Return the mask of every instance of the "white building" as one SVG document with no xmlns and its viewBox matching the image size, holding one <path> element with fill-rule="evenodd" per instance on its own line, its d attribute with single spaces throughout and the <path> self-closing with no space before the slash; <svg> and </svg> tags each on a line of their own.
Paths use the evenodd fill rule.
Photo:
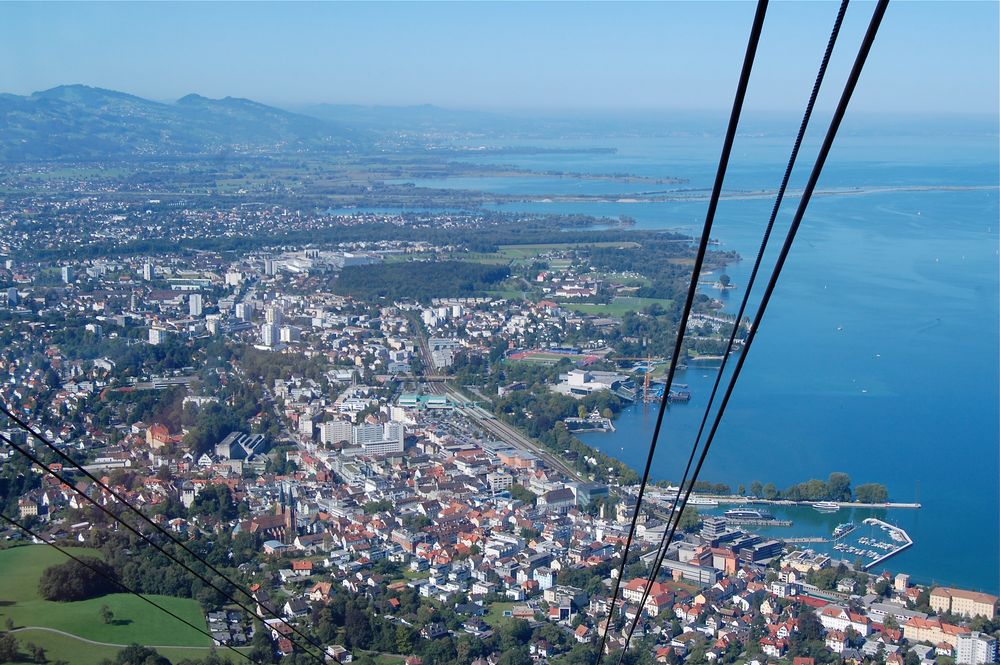
<svg viewBox="0 0 1000 665">
<path fill-rule="evenodd" d="M 156 276 L 156 270 L 154 265 L 150 262 L 146 262 L 143 266 L 143 271 L 142 273 L 144 281 L 152 281 Z"/>
<path fill-rule="evenodd" d="M 367 424 L 355 426 L 352 431 L 352 443 L 359 445 L 369 454 L 377 455 L 391 453 L 399 453 L 403 451 L 405 429 L 402 423 L 390 422 L 383 425 Z"/>
<path fill-rule="evenodd" d="M 862 615 L 849 612 L 841 607 L 831 605 L 826 607 L 820 612 L 819 617 L 821 623 L 826 630 L 846 631 L 849 626 L 862 636 L 868 636 L 871 632 L 871 623 L 869 619 Z"/>
<path fill-rule="evenodd" d="M 301 338 L 301 329 L 295 326 L 282 326 L 280 329 L 280 341 L 286 343 L 298 342 Z"/>
<path fill-rule="evenodd" d="M 203 298 L 201 294 L 193 293 L 189 297 L 189 312 L 190 316 L 195 317 L 201 316 L 203 309 Z"/>
<path fill-rule="evenodd" d="M 957 663 L 964 665 L 978 665 L 996 662 L 998 653 L 997 639 L 987 634 L 974 631 L 970 633 L 959 635 L 957 639 Z"/>
<path fill-rule="evenodd" d="M 246 302 L 236 304 L 235 309 L 235 313 L 237 318 L 245 322 L 249 322 L 252 320 L 254 308 L 252 303 Z"/>
<path fill-rule="evenodd" d="M 160 328 L 150 328 L 148 340 L 151 345 L 156 345 L 165 341 L 169 333 L 168 331 Z"/>
<path fill-rule="evenodd" d="M 261 326 L 261 340 L 263 345 L 268 346 L 273 346 L 277 343 L 279 339 L 277 326 L 267 323 L 266 323 Z"/>
<path fill-rule="evenodd" d="M 335 420 L 322 423 L 319 428 L 321 441 L 326 444 L 352 440 L 352 433 L 353 427 L 351 423 L 347 421 L 339 421 Z"/>
<path fill-rule="evenodd" d="M 510 474 L 499 472 L 491 472 L 486 475 L 487 483 L 491 490 L 498 492 L 508 490 L 513 486 L 513 478 Z"/>
<path fill-rule="evenodd" d="M 265 314 L 265 319 L 268 324 L 272 324 L 279 327 L 283 321 L 283 311 L 278 307 L 273 306 L 266 309 Z"/>
</svg>

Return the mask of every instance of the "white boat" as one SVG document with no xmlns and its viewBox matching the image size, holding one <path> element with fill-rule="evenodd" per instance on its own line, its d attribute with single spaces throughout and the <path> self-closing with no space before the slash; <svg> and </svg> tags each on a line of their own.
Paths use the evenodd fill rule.
<svg viewBox="0 0 1000 665">
<path fill-rule="evenodd" d="M 714 507 L 719 505 L 718 501 L 706 497 L 690 495 L 688 502 L 688 505 L 701 506 L 710 506 Z"/>
<path fill-rule="evenodd" d="M 821 501 L 812 504 L 812 507 L 818 511 L 825 512 L 834 512 L 839 511 L 840 507 L 837 503 L 830 501 Z"/>
<path fill-rule="evenodd" d="M 725 512 L 725 517 L 730 519 L 745 520 L 751 520 L 770 521 L 775 519 L 772 514 L 765 511 L 749 509 L 732 509 Z"/>
</svg>

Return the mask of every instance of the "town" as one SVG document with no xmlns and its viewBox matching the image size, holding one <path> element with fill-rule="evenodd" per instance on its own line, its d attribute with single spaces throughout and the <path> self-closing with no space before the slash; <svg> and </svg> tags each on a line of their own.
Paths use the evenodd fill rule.
<svg viewBox="0 0 1000 665">
<path fill-rule="evenodd" d="M 4 508 L 50 540 L 92 547 L 142 592 L 195 599 L 217 647 L 238 647 L 258 662 L 308 662 L 304 631 L 322 645 L 327 662 L 506 665 L 591 663 L 602 639 L 609 653 L 618 653 L 637 618 L 625 663 L 976 665 L 997 661 L 996 596 L 913 581 L 904 573 L 868 573 L 861 566 L 753 532 L 753 525 L 684 509 L 657 580 L 648 580 L 658 546 L 670 524 L 662 503 L 644 504 L 612 617 L 611 595 L 633 512 L 637 473 L 581 442 L 573 431 L 614 427 L 614 416 L 628 403 L 662 397 L 665 337 L 688 244 L 675 236 L 579 242 L 571 230 L 563 242 L 466 246 L 484 223 L 501 228 L 511 220 L 480 215 L 422 215 L 426 241 L 407 236 L 406 220 L 372 213 L 306 214 L 283 208 L 191 212 L 178 238 L 205 239 L 209 221 L 220 239 L 281 228 L 305 235 L 336 229 L 345 239 L 335 243 L 286 242 L 279 246 L 126 252 L 135 229 L 161 201 L 120 206 L 81 201 L 45 204 L 46 215 L 89 220 L 88 238 L 112 243 L 70 259 L 52 260 L 75 237 L 73 224 L 37 224 L 9 205 L 2 213 L 19 232 L 4 240 L 0 400 L 47 440 L 178 539 L 195 544 L 239 579 L 255 611 L 249 612 L 178 574 L 166 580 L 137 568 L 170 565 L 82 497 L 121 513 L 119 502 L 10 422 L 0 432 L 77 480 L 72 486 L 34 466 L 10 446 L 0 447 Z M 718 354 L 733 324 L 708 296 L 700 296 L 686 358 Z M 3 531 L 4 553 L 41 545 L 14 527 Z M 662 267 L 643 266 L 649 246 L 668 253 Z M 353 229 L 385 228 L 381 239 L 354 240 Z M 16 640 L 17 603 L 0 607 Z M 729 287 L 728 276 L 707 273 L 707 283 Z M 684 401 L 683 389 L 666 398 Z"/>
</svg>

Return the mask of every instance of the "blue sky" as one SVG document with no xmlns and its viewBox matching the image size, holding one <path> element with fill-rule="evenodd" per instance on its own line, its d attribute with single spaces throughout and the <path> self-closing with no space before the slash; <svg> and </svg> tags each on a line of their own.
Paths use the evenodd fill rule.
<svg viewBox="0 0 1000 665">
<path fill-rule="evenodd" d="M 324 102 L 370 104 L 435 104 L 454 108 L 517 109 L 723 109 L 729 106 L 755 5 L 749 2 L 543 3 L 30 3 L 0 3 L 0 91 L 24 94 L 65 83 L 83 83 L 170 101 L 193 91 L 210 97 L 239 96 L 285 106 Z M 892 3 L 852 107 L 858 111 L 935 113 L 948 112 L 996 113 L 998 108 L 998 2 L 902 2 Z M 827 2 L 772 2 L 748 102 L 748 110 L 793 110 L 802 106 L 838 6 Z M 831 71 L 832 80 L 842 81 L 874 5 L 857 1 L 850 6 Z M 831 108 L 835 85 L 819 105 Z"/>
</svg>

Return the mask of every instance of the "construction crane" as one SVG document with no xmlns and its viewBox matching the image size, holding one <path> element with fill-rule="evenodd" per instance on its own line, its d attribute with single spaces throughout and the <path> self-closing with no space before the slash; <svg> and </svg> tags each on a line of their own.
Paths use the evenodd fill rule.
<svg viewBox="0 0 1000 665">
<path fill-rule="evenodd" d="M 653 361 L 653 357 L 648 355 L 645 357 L 638 357 L 616 356 L 611 360 L 618 361 L 639 361 L 644 363 L 645 367 L 643 383 L 643 401 L 648 403 L 650 395 L 650 389 Z M 657 361 L 661 363 L 666 361 Z"/>
</svg>

